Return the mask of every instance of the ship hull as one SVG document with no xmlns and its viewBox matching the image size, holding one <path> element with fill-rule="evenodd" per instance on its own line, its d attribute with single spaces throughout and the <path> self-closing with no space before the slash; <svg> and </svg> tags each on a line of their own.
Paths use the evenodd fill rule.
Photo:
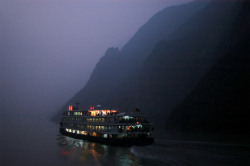
<svg viewBox="0 0 250 166">
<path fill-rule="evenodd" d="M 119 146 L 129 147 L 134 145 L 137 146 L 146 146 L 154 143 L 154 138 L 150 137 L 144 137 L 146 136 L 138 137 L 134 137 L 116 138 L 105 138 L 96 136 L 84 135 L 73 133 L 66 132 L 65 130 L 61 129 L 60 128 L 60 133 L 63 135 L 78 139 L 86 140 L 100 143 L 105 144 Z"/>
</svg>

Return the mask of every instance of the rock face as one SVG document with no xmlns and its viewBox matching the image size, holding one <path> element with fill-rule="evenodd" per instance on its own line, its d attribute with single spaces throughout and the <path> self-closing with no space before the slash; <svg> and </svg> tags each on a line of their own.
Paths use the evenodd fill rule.
<svg viewBox="0 0 250 166">
<path fill-rule="evenodd" d="M 91 105 L 101 104 L 107 107 L 119 108 L 120 110 L 129 109 L 135 106 L 135 97 L 137 82 L 137 74 L 135 79 L 131 75 L 134 73 L 138 73 L 138 71 L 143 65 L 145 60 L 149 55 L 160 40 L 168 40 L 171 34 L 184 24 L 207 4 L 206 2 L 195 2 L 178 6 L 169 7 L 161 11 L 154 16 L 144 25 L 136 33 L 121 50 L 114 48 L 109 48 L 97 64 L 87 84 L 73 97 L 65 104 L 72 104 L 78 102 L 82 103 L 80 105 L 81 108 L 87 108 Z M 58 120 L 60 118 L 62 110 L 52 119 Z M 132 93 L 127 93 L 128 91 Z"/>
<path fill-rule="evenodd" d="M 236 134 L 250 134 L 250 121 L 249 123 L 250 115 L 250 69 L 250 50 L 249 46 L 250 40 L 250 13 L 249 15 L 250 7 L 250 2 L 245 2 L 241 9 L 240 13 L 234 23 L 232 34 L 230 40 L 230 47 L 222 56 L 211 68 L 192 91 L 189 95 L 187 95 L 183 101 L 175 107 L 167 120 L 166 128 L 170 130 L 204 132 L 212 132 Z"/>
<path fill-rule="evenodd" d="M 208 101 L 204 92 L 213 92 L 209 90 L 210 84 L 203 85 L 202 81 L 207 83 L 206 79 L 211 79 L 215 82 L 210 81 L 214 87 L 214 91 L 223 94 L 220 90 L 215 88 L 221 84 L 221 87 L 227 86 L 228 95 L 232 93 L 229 82 L 232 73 L 236 73 L 234 66 L 238 66 L 236 59 L 233 58 L 236 52 L 242 51 L 242 62 L 247 63 L 247 52 L 243 53 L 244 51 L 240 48 L 248 48 L 243 40 L 250 35 L 247 29 L 249 22 L 249 17 L 246 9 L 248 6 L 247 2 L 241 1 L 222 1 L 218 0 L 207 3 L 198 1 L 183 5 L 166 8 L 151 18 L 146 24 L 142 26 L 130 41 L 120 50 L 117 48 L 109 48 L 96 66 L 86 86 L 75 95 L 67 104 L 73 104 L 80 101 L 80 108 L 87 108 L 91 105 L 95 105 L 100 104 L 107 107 L 114 108 L 118 108 L 122 111 L 138 108 L 149 115 L 156 127 L 160 126 L 164 129 L 167 122 L 167 129 L 176 130 L 183 130 L 190 119 L 185 119 L 188 115 L 193 116 L 192 108 L 189 109 L 184 103 L 189 104 L 190 99 L 196 101 L 193 96 L 197 96 L 197 99 Z M 219 67 L 228 71 L 227 77 L 221 82 L 215 79 L 220 77 L 220 73 L 212 70 L 218 70 Z M 231 61 L 226 68 L 223 61 Z M 203 107 L 207 107 L 206 102 L 200 102 Z M 200 94 L 195 95 L 197 90 L 203 87 L 203 89 L 198 91 Z M 210 97 L 216 100 L 216 93 Z M 249 81 L 249 77 L 245 77 L 245 81 Z M 56 118 L 60 117 L 62 109 L 59 114 Z M 222 105 L 226 105 L 226 103 L 222 101 Z M 249 70 L 243 75 L 246 76 Z M 209 74 L 215 78 L 210 78 Z M 243 88 L 248 88 L 244 84 Z M 194 102 L 194 107 L 198 104 Z M 200 111 L 198 114 L 203 115 Z M 220 114 L 224 114 L 222 110 Z M 190 124 L 190 128 L 194 127 Z"/>
<path fill-rule="evenodd" d="M 238 18 L 242 3 L 233 1 L 228 2 L 224 1 L 213 1 L 195 15 L 181 27 L 179 28 L 177 32 L 172 34 L 170 41 L 162 41 L 157 44 L 155 48 L 145 62 L 139 75 L 138 88 L 137 87 L 138 93 L 137 102 L 142 110 L 147 110 L 148 113 L 153 113 L 149 116 L 156 119 L 155 122 L 161 126 L 165 126 L 166 120 L 169 114 L 195 87 L 199 81 L 211 67 L 214 64 L 225 54 L 231 50 L 231 40 L 233 33 L 233 27 Z"/>
</svg>

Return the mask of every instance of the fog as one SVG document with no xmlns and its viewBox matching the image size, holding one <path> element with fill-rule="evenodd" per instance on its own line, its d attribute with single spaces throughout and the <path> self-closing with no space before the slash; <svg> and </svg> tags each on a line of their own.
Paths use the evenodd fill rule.
<svg viewBox="0 0 250 166">
<path fill-rule="evenodd" d="M 233 165 L 249 165 L 250 148 L 248 138 L 240 135 L 230 136 L 217 133 L 215 135 L 199 133 L 185 132 L 175 135 L 171 133 L 164 133 L 161 139 L 156 137 L 154 145 L 144 147 L 135 147 L 127 148 L 110 146 L 63 136 L 59 134 L 59 124 L 49 121 L 52 116 L 57 113 L 59 109 L 85 85 L 97 63 L 109 47 L 117 47 L 122 48 L 138 29 L 151 18 L 154 14 L 168 6 L 189 2 L 193 0 L 0 0 L 0 138 L 0 165 L 8 166 L 19 165 L 49 166 L 60 165 L 66 166 L 73 165 L 177 165 Z M 217 95 L 213 90 L 224 89 L 216 86 L 217 75 L 221 84 L 229 78 L 229 86 L 236 83 L 231 78 L 235 80 L 245 80 L 244 71 L 238 78 L 238 73 L 233 77 L 226 77 L 221 79 L 220 71 L 211 82 L 216 84 L 214 89 L 212 85 L 211 93 L 201 90 L 202 94 L 198 93 L 198 97 Z M 245 46 L 244 41 L 241 37 L 248 24 L 241 24 L 246 26 L 242 28 L 242 33 L 233 34 L 240 40 L 234 47 L 240 58 L 234 66 L 238 67 L 239 62 L 243 62 L 245 50 L 239 51 L 240 46 Z M 227 115 L 222 117 L 224 112 L 216 114 L 214 118 L 206 124 L 223 129 L 216 120 L 228 123 L 226 119 L 234 111 L 227 110 Z M 201 117 L 206 117 L 199 114 L 190 118 L 189 114 L 185 114 L 188 120 L 183 122 Z M 243 14 L 243 20 L 238 20 L 236 27 L 249 18 Z M 191 113 L 196 109 L 200 111 L 201 105 L 190 107 Z M 221 22 L 225 18 L 223 14 L 216 20 Z M 230 64 L 234 59 L 222 60 Z M 235 96 L 240 98 L 242 94 L 231 93 Z M 206 114 L 209 110 L 203 109 L 202 113 Z M 200 123 L 201 129 L 208 129 Z M 239 127 L 247 132 L 247 128 Z M 231 144 L 235 140 L 240 142 Z M 219 109 L 222 103 L 218 102 Z M 212 108 L 217 108 L 214 103 Z M 236 130 L 238 126 L 231 128 Z M 199 121 L 193 120 L 194 124 Z M 211 139 L 216 142 L 209 142 Z M 176 23 L 176 18 L 172 17 Z M 221 34 L 216 31 L 216 35 Z"/>
<path fill-rule="evenodd" d="M 9 121 L 11 117 L 23 118 L 33 116 L 48 118 L 58 110 L 68 100 L 84 86 L 99 59 L 104 55 L 106 49 L 113 46 L 121 48 L 144 23 L 154 14 L 167 6 L 188 2 L 192 0 L 89 0 L 0 0 L 0 75 L 1 79 L 0 86 L 1 121 Z"/>
</svg>

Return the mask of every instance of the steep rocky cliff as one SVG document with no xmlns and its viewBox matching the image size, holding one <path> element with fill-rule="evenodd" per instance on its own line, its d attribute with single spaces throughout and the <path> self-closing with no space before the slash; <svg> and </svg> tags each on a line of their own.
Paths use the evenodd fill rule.
<svg viewBox="0 0 250 166">
<path fill-rule="evenodd" d="M 88 108 L 89 105 L 95 105 L 100 104 L 106 107 L 113 108 L 118 108 L 120 111 L 131 110 L 135 108 L 139 108 L 151 118 L 157 128 L 165 128 L 167 122 L 167 129 L 172 130 L 180 130 L 184 129 L 188 120 L 184 118 L 192 115 L 192 109 L 186 110 L 187 106 L 185 105 L 196 89 L 201 86 L 202 80 L 206 79 L 214 66 L 224 66 L 223 60 L 233 55 L 242 48 L 247 47 L 240 44 L 243 32 L 237 33 L 242 24 L 242 11 L 246 12 L 244 1 L 223 1 L 217 0 L 209 3 L 197 1 L 188 4 L 166 8 L 154 16 L 144 25 L 139 30 L 121 50 L 117 48 L 109 48 L 96 66 L 86 86 L 75 95 L 67 104 L 73 104 L 80 101 L 80 108 Z M 227 78 L 230 79 L 231 66 L 237 65 L 234 58 L 228 66 L 228 73 Z M 216 81 L 212 84 L 219 86 L 220 82 Z M 215 78 L 220 78 L 215 74 L 218 72 L 212 72 Z M 202 93 L 196 96 L 202 100 Z M 204 84 L 204 92 L 209 91 Z M 61 110 L 55 119 L 60 118 Z M 223 85 L 227 83 L 228 80 L 224 80 Z M 244 21 L 249 22 L 249 18 Z M 193 105 L 198 105 L 194 101 Z M 215 99 L 216 93 L 213 98 Z"/>
<path fill-rule="evenodd" d="M 166 122 L 166 127 L 168 130 L 181 131 L 204 132 L 217 133 L 244 134 L 250 134 L 250 121 L 249 123 L 250 115 L 250 69 L 250 50 L 249 46 L 250 40 L 250 31 L 249 33 L 250 25 L 250 2 L 245 2 L 241 9 L 240 13 L 234 23 L 233 29 L 230 40 L 230 47 L 222 56 L 211 68 L 187 97 L 179 104 L 173 110 Z"/>
</svg>

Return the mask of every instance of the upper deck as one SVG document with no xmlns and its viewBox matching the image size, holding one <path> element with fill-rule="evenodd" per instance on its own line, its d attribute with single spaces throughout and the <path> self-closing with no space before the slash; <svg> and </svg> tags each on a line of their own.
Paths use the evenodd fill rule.
<svg viewBox="0 0 250 166">
<path fill-rule="evenodd" d="M 65 110 L 64 115 L 69 116 L 102 116 L 117 115 L 118 113 L 118 111 L 117 110 L 109 109 L 93 109 L 89 110 L 78 110 L 66 111 Z"/>
</svg>

